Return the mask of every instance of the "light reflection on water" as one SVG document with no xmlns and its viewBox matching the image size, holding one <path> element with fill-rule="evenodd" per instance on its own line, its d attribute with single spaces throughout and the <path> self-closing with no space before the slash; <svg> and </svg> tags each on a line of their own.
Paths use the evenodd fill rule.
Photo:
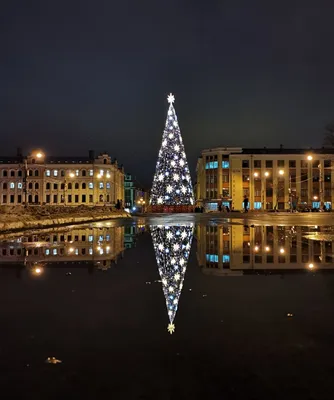
<svg viewBox="0 0 334 400">
<path fill-rule="evenodd" d="M 197 242 L 196 251 L 198 264 L 204 273 L 221 275 L 240 274 L 253 271 L 275 270 L 282 271 L 312 269 L 332 269 L 334 253 L 334 226 L 282 226 L 227 224 L 220 225 L 214 224 L 194 224 L 190 222 L 185 222 L 178 225 L 155 225 L 134 224 L 122 226 L 113 226 L 107 222 L 103 223 L 62 228 L 49 232 L 42 231 L 28 234 L 21 237 L 10 236 L 0 242 L 0 267 L 7 265 L 40 265 L 47 269 L 54 265 L 70 263 L 78 265 L 88 263 L 101 270 L 106 270 L 121 257 L 126 257 L 126 249 L 134 248 L 139 234 L 150 231 L 158 265 L 162 262 L 157 250 L 161 241 L 164 247 L 176 240 L 177 227 L 180 227 L 180 235 L 187 235 L 187 246 L 191 246 L 193 232 Z M 172 253 L 164 253 L 164 264 L 169 264 Z M 42 268 L 37 270 L 37 274 L 42 273 Z"/>
<path fill-rule="evenodd" d="M 302 399 L 310 392 L 317 398 L 327 398 L 332 380 L 333 324 L 333 227 L 319 227 L 222 224 L 193 224 L 186 220 L 167 224 L 157 218 L 148 224 L 118 225 L 114 223 L 101 223 L 30 233 L 22 237 L 8 236 L 0 244 L 0 316 L 4 329 L 0 331 L 2 379 L 21 399 L 36 387 L 36 394 L 50 395 L 50 387 L 60 387 L 64 392 L 74 388 L 75 392 L 95 398 L 98 386 L 114 395 L 119 388 L 118 398 L 162 398 L 159 393 L 174 392 L 175 373 L 183 379 L 179 383 L 179 392 L 192 390 L 190 397 L 179 395 L 180 398 L 208 398 L 209 388 L 217 388 L 217 395 L 211 398 L 246 398 L 249 392 L 255 398 L 282 398 L 301 387 Z M 45 364 L 49 357 L 63 361 L 58 365 Z M 31 386 L 12 384 L 18 382 L 30 382 Z M 151 392 L 152 380 L 157 383 Z"/>
</svg>

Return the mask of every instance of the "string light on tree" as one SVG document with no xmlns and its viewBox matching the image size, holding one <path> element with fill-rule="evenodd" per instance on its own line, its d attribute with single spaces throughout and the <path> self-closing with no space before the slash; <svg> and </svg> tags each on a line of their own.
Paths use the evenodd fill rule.
<svg viewBox="0 0 334 400">
<path fill-rule="evenodd" d="M 166 120 L 165 129 L 163 133 L 162 142 L 159 154 L 151 192 L 150 203 L 152 205 L 176 206 L 181 205 L 194 205 L 194 200 L 193 189 L 187 160 L 181 135 L 180 129 L 175 110 L 173 105 L 175 98 L 173 94 L 169 94 L 168 98 L 169 106 Z"/>
<path fill-rule="evenodd" d="M 186 270 L 187 263 L 189 258 L 193 233 L 193 224 L 175 226 L 161 226 L 155 225 L 150 227 L 159 273 L 161 278 L 162 286 L 166 302 L 167 311 L 169 319 L 167 330 L 171 335 L 175 330 L 174 320 L 177 310 Z M 161 247 L 169 251 L 160 251 Z"/>
</svg>

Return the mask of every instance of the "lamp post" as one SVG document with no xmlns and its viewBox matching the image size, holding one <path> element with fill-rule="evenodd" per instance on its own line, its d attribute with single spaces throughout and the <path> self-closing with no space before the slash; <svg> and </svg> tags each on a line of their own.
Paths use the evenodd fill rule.
<svg viewBox="0 0 334 400">
<path fill-rule="evenodd" d="M 103 192 L 102 197 L 102 201 L 105 205 L 106 203 L 106 192 L 107 194 L 106 188 L 106 184 L 104 172 L 105 171 L 101 170 L 97 177 L 102 185 Z M 100 199 L 101 194 L 100 196 L 99 194 L 99 203 L 101 202 Z M 99 183 L 99 190 L 101 189 Z M 108 175 L 110 176 L 109 173 Z"/>
<path fill-rule="evenodd" d="M 276 182 L 276 202 L 275 209 L 278 209 L 278 196 L 279 198 L 280 190 L 283 189 L 279 187 L 279 179 L 277 176 L 275 180 Z M 285 176 L 284 175 L 284 171 L 285 170 L 281 169 L 278 171 L 278 175 L 281 177 Z M 284 185 L 283 188 L 284 190 Z"/>
<path fill-rule="evenodd" d="M 28 160 L 27 156 L 24 160 L 24 173 L 23 180 L 24 198 L 24 202 L 26 208 L 28 204 Z M 38 158 L 36 159 L 41 160 L 45 157 L 45 153 L 39 150 L 35 150 L 30 156 L 32 158 Z"/>
<path fill-rule="evenodd" d="M 321 211 L 323 208 L 323 200 L 324 196 L 323 185 L 323 178 L 321 166 L 321 162 L 320 161 L 318 165 L 319 173 L 319 207 Z"/>
<path fill-rule="evenodd" d="M 266 187 L 266 178 L 270 177 L 269 176 L 269 172 L 267 171 L 265 171 L 262 178 L 262 184 L 261 182 L 262 192 L 262 206 L 263 212 L 265 209 L 265 195 L 264 195 Z"/>
<path fill-rule="evenodd" d="M 141 209 L 142 213 L 145 213 L 145 200 L 142 198 L 144 197 L 140 198 L 137 202 L 137 204 L 141 206 Z"/>
</svg>

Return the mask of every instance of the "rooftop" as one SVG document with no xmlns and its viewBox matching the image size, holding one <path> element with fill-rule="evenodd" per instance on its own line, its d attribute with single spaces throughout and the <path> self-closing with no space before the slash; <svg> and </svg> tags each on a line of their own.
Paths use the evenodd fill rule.
<svg viewBox="0 0 334 400">
<path fill-rule="evenodd" d="M 220 147 L 205 149 L 201 153 L 220 152 L 228 154 L 273 154 L 271 155 L 278 154 L 311 154 L 309 153 L 316 154 L 334 154 L 334 148 L 325 147 L 319 148 L 285 148 L 282 146 L 278 148 L 269 148 L 265 147 L 261 148 L 252 148 L 230 147 Z"/>
</svg>

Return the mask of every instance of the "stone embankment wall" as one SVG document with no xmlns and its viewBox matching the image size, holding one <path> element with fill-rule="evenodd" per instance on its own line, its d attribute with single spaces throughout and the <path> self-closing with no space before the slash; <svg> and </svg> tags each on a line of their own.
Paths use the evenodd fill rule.
<svg viewBox="0 0 334 400">
<path fill-rule="evenodd" d="M 42 206 L 16 207 L 2 206 L 0 209 L 0 231 L 24 230 L 25 229 L 40 228 L 53 226 L 87 222 L 92 221 L 106 220 L 116 218 L 126 218 L 131 216 L 127 213 L 110 207 L 89 207 L 85 206 L 73 207 L 58 207 Z"/>
</svg>

